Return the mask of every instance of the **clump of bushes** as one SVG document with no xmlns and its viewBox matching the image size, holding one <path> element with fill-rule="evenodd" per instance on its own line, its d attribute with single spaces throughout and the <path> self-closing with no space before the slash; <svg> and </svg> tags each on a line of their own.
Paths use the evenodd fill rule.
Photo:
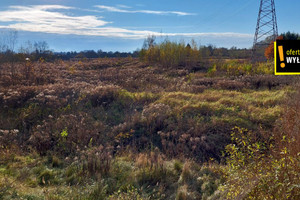
<svg viewBox="0 0 300 200">
<path fill-rule="evenodd" d="M 186 45 L 184 42 L 176 43 L 178 42 L 172 42 L 167 39 L 163 42 L 159 44 L 155 44 L 154 39 L 156 38 L 152 37 L 147 39 L 145 44 L 143 48 L 140 53 L 140 58 L 144 61 L 151 63 L 159 64 L 166 68 L 176 68 L 182 66 L 187 68 L 191 68 L 196 66 L 200 60 L 200 54 L 196 42 L 194 41 L 191 42 L 192 46 L 189 44 Z"/>
<path fill-rule="evenodd" d="M 250 75 L 254 75 L 258 74 L 262 75 L 265 74 L 270 75 L 274 74 L 274 68 L 273 63 L 269 62 L 265 63 L 249 63 L 249 61 L 241 60 L 233 60 L 235 59 L 227 61 L 219 62 L 214 63 L 207 71 L 207 75 L 211 77 L 220 76 L 233 76 Z"/>
</svg>

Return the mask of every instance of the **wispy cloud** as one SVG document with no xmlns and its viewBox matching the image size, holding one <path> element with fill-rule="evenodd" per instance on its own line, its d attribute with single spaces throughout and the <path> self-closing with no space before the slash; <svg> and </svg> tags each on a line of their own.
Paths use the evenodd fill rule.
<svg viewBox="0 0 300 200">
<path fill-rule="evenodd" d="M 68 31 L 67 29 L 79 30 L 92 27 L 103 26 L 109 23 L 109 22 L 104 21 L 95 16 L 88 15 L 84 16 L 69 16 L 61 12 L 53 11 L 62 9 L 66 10 L 73 9 L 72 7 L 68 7 L 59 5 L 40 5 L 36 6 L 11 6 L 8 10 L 4 11 L 0 11 L 0 22 L 12 22 L 9 28 L 15 28 L 20 30 L 24 30 L 30 27 L 29 31 L 33 31 L 37 30 L 42 29 L 46 32 L 47 31 L 52 32 L 56 32 L 56 30 L 63 30 Z"/>
<path fill-rule="evenodd" d="M 146 37 L 144 36 L 157 33 L 149 31 L 142 30 L 142 31 L 122 29 L 124 28 L 104 26 L 112 23 L 102 20 L 102 17 L 98 17 L 89 15 L 83 16 L 71 16 L 58 11 L 62 9 L 65 10 L 73 9 L 75 8 L 58 5 L 38 5 L 36 6 L 11 6 L 8 10 L 4 11 L 0 11 L 0 22 L 11 22 L 7 25 L 0 25 L 0 28 L 9 28 L 18 30 L 22 31 L 39 32 L 61 34 L 73 34 L 78 35 L 97 36 L 114 37 L 129 38 L 133 39 Z"/>
<path fill-rule="evenodd" d="M 123 8 L 127 8 L 128 9 L 132 7 L 125 5 L 119 4 L 116 6 Z"/>
<path fill-rule="evenodd" d="M 99 5 L 94 6 L 97 8 L 111 12 L 128 13 L 142 13 L 146 14 L 163 15 L 171 15 L 171 14 L 180 16 L 195 15 L 194 13 L 190 13 L 178 11 L 163 11 L 145 10 L 128 10 L 128 8 L 131 8 L 123 5 L 117 7 L 111 6 Z"/>
<path fill-rule="evenodd" d="M 236 33 L 232 32 L 227 32 L 223 33 L 166 33 L 165 36 L 176 36 L 193 37 L 216 37 L 233 38 L 251 38 L 254 36 L 251 34 Z"/>
<path fill-rule="evenodd" d="M 59 5 L 36 5 L 34 6 L 12 6 L 5 10 L 0 12 L 0 28 L 8 28 L 23 31 L 47 33 L 60 34 L 68 34 L 90 36 L 96 36 L 111 37 L 131 39 L 143 39 L 150 35 L 164 36 L 203 37 L 244 38 L 252 38 L 252 35 L 248 34 L 232 33 L 162 33 L 146 30 L 133 30 L 111 26 L 112 22 L 106 21 L 101 17 L 91 16 L 93 15 L 75 16 L 66 14 L 65 11 L 69 11 L 76 8 Z M 1 25 L 1 21 L 6 23 Z"/>
<path fill-rule="evenodd" d="M 71 9 L 75 9 L 76 8 L 72 7 L 61 5 L 34 5 L 36 6 L 31 6 L 39 10 L 58 10 L 63 9 L 67 10 Z M 30 9 L 30 7 L 20 6 L 10 6 L 10 8 L 21 9 Z"/>
</svg>

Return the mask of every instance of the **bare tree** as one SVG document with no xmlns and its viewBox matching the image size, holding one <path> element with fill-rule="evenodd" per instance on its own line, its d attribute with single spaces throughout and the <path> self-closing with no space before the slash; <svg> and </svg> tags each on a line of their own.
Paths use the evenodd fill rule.
<svg viewBox="0 0 300 200">
<path fill-rule="evenodd" d="M 9 54 L 11 74 L 11 79 L 13 83 L 14 81 L 16 69 L 15 62 L 16 62 L 14 54 L 15 47 L 17 42 L 17 31 L 12 30 L 8 32 L 8 40 L 7 38 L 8 42 Z"/>
<path fill-rule="evenodd" d="M 47 42 L 43 41 L 38 41 L 40 42 L 35 42 L 34 47 L 36 51 L 37 54 L 42 54 L 47 53 L 45 52 L 49 50 L 49 46 Z"/>
<path fill-rule="evenodd" d="M 2 81 L 2 77 L 3 71 L 2 73 L 3 69 L 2 71 L 2 66 L 4 62 L 3 53 L 5 50 L 4 51 L 5 47 L 5 44 L 3 36 L 3 31 L 1 31 L 0 34 L 0 78 Z"/>
<path fill-rule="evenodd" d="M 9 30 L 11 31 L 8 31 L 7 38 L 8 50 L 11 50 L 9 51 L 14 52 L 17 41 L 18 34 L 17 31 L 13 30 Z"/>
<path fill-rule="evenodd" d="M 30 57 L 30 53 L 31 54 L 35 51 L 34 46 L 31 41 L 27 40 L 29 41 L 27 41 L 22 45 L 21 46 L 19 50 L 19 52 L 23 54 L 27 57 Z"/>
<path fill-rule="evenodd" d="M 16 70 L 15 67 L 15 58 L 14 53 L 15 47 L 17 43 L 17 31 L 13 30 L 5 30 L 0 33 L 1 34 L 0 39 L 0 45 L 1 57 L 2 63 L 1 61 L 1 66 L 3 66 L 4 62 L 8 62 L 10 67 L 10 69 L 11 81 L 13 82 Z M 3 70 L 4 69 L 0 70 L 3 71 Z"/>
<path fill-rule="evenodd" d="M 156 38 L 155 35 L 150 35 L 144 40 L 143 49 L 149 49 L 155 46 L 155 42 Z"/>
</svg>

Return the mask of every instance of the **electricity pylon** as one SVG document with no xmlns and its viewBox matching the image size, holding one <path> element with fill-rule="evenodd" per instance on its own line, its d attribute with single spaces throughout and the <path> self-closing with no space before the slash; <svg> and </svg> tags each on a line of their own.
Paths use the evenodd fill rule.
<svg viewBox="0 0 300 200">
<path fill-rule="evenodd" d="M 261 0 L 260 5 L 259 13 L 258 16 L 257 23 L 254 40 L 253 45 L 252 56 L 252 60 L 255 59 L 255 54 L 258 49 L 262 49 L 269 45 L 271 41 L 275 41 L 278 36 L 278 31 L 276 13 L 274 0 Z"/>
</svg>

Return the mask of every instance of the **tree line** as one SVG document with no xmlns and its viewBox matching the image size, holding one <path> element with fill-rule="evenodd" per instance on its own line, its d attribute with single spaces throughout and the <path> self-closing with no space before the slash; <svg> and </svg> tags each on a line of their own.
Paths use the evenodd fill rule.
<svg viewBox="0 0 300 200">
<path fill-rule="evenodd" d="M 167 37 L 162 43 L 156 43 L 155 36 L 149 36 L 144 42 L 142 48 L 132 52 L 128 52 L 110 51 L 108 52 L 100 50 L 96 51 L 92 50 L 61 52 L 56 52 L 50 49 L 49 44 L 45 41 L 27 41 L 20 45 L 20 47 L 16 50 L 18 36 L 18 32 L 14 30 L 7 30 L 0 32 L 0 62 L 3 63 L 23 61 L 27 58 L 33 61 L 37 61 L 41 58 L 47 61 L 53 61 L 58 59 L 65 60 L 89 58 L 87 59 L 102 58 L 140 57 L 141 60 L 153 63 L 159 63 L 168 67 L 177 66 L 183 66 L 187 67 L 194 65 L 204 60 L 211 59 L 251 59 L 252 48 L 242 48 L 242 49 L 235 47 L 228 48 L 220 47 L 216 47 L 212 45 L 198 45 L 193 39 L 188 43 L 170 41 Z M 264 39 L 271 45 L 264 50 L 259 51 L 262 57 L 266 59 L 272 59 L 273 51 L 273 42 L 268 38 Z M 292 40 L 300 39 L 300 35 L 297 33 L 287 32 L 280 35 L 277 39 Z"/>
<path fill-rule="evenodd" d="M 139 57 L 139 51 L 129 52 L 110 51 L 108 52 L 102 51 L 101 49 L 97 51 L 93 50 L 76 51 L 62 52 L 56 52 L 50 49 L 49 44 L 45 41 L 27 41 L 22 44 L 17 49 L 18 39 L 18 32 L 14 30 L 2 30 L 0 33 L 0 59 L 2 63 L 12 62 L 10 61 L 19 62 L 23 61 L 27 58 L 33 61 L 37 61 L 41 58 L 47 61 L 53 61 L 59 59 L 66 60 L 87 58 L 91 59 L 96 58 L 102 58 L 109 57 L 107 58 L 135 57 Z"/>
</svg>

